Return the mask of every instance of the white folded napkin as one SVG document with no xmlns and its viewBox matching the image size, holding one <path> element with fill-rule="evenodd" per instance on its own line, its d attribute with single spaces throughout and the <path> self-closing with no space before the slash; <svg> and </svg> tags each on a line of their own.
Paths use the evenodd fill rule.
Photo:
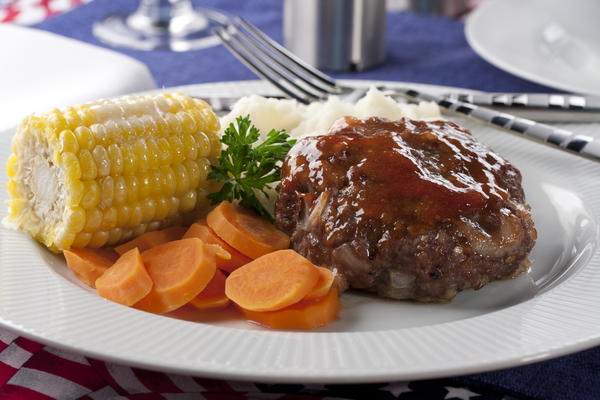
<svg viewBox="0 0 600 400">
<path fill-rule="evenodd" d="M 23 117 L 33 112 L 41 112 L 52 108 L 73 105 L 100 98 L 108 97 L 155 88 L 155 83 L 147 67 L 141 62 L 119 53 L 47 32 L 8 24 L 0 24 L 0 130 L 16 125 Z"/>
</svg>

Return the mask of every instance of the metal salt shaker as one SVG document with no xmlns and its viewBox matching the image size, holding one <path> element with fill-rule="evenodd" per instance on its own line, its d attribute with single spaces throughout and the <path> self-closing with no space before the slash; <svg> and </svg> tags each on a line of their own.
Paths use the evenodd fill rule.
<svg viewBox="0 0 600 400">
<path fill-rule="evenodd" d="M 385 42 L 386 0 L 284 0 L 284 42 L 285 46 L 304 60 L 320 69 L 335 71 L 342 71 L 363 70 L 382 63 L 385 58 Z"/>
</svg>

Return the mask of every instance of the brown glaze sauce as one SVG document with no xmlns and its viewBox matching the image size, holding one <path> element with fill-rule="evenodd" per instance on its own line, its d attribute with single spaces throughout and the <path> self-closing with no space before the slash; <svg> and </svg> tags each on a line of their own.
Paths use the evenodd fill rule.
<svg viewBox="0 0 600 400">
<path fill-rule="evenodd" d="M 363 220 L 379 220 L 385 224 L 400 220 L 409 226 L 430 226 L 440 220 L 454 218 L 464 214 L 483 209 L 498 211 L 502 202 L 509 196 L 502 182 L 498 182 L 500 171 L 506 164 L 505 160 L 491 152 L 472 137 L 470 133 L 457 125 L 446 121 L 429 122 L 408 120 L 392 121 L 376 118 L 361 121 L 351 117 L 347 117 L 334 124 L 327 135 L 305 138 L 291 150 L 283 167 L 281 190 L 308 193 L 333 186 L 352 196 L 351 206 L 357 223 Z M 329 170 L 344 169 L 328 176 L 326 183 L 322 174 L 324 165 Z M 303 188 L 297 185 L 312 185 Z"/>
</svg>

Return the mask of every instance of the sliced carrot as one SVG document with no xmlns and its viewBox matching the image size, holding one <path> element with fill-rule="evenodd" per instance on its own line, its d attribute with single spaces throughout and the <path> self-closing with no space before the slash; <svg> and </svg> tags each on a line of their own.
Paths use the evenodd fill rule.
<svg viewBox="0 0 600 400">
<path fill-rule="evenodd" d="M 335 276 L 332 271 L 326 268 L 322 267 L 317 267 L 320 275 L 316 285 L 302 300 L 313 300 L 318 299 L 327 295 L 331 288 L 333 284 Z"/>
<path fill-rule="evenodd" d="M 121 255 L 133 248 L 137 247 L 141 253 L 149 249 L 167 242 L 181 239 L 186 232 L 187 228 L 179 226 L 175 226 L 164 229 L 155 231 L 147 232 L 132 240 L 115 247 L 115 250 Z"/>
<path fill-rule="evenodd" d="M 96 280 L 95 285 L 99 295 L 109 300 L 128 306 L 135 304 L 149 293 L 153 284 L 151 279 L 144 266 L 138 249 L 134 248 L 124 254 Z"/>
<path fill-rule="evenodd" d="M 225 288 L 226 276 L 220 271 L 216 270 L 214 276 L 204 289 L 204 290 L 190 301 L 190 304 L 199 309 L 221 308 L 226 306 L 229 304 L 229 300 L 225 294 Z"/>
<path fill-rule="evenodd" d="M 286 308 L 276 311 L 260 312 L 248 310 L 242 308 L 242 311 L 247 319 L 254 321 L 271 328 L 280 329 L 292 329 L 305 330 L 314 329 L 328 324 L 334 321 L 340 306 L 338 294 L 336 289 L 332 288 L 325 296 L 317 300 L 302 301 Z"/>
<path fill-rule="evenodd" d="M 216 266 L 215 258 L 230 256 L 221 247 L 214 245 L 209 245 L 196 238 L 188 238 L 169 242 L 145 251 L 141 254 L 142 260 L 153 282 L 152 290 L 142 299 L 133 306 L 139 309 L 155 313 L 163 313 L 171 311 L 180 307 L 187 303 L 199 294 L 207 285 L 215 274 Z"/>
<path fill-rule="evenodd" d="M 255 311 L 271 311 L 278 310 L 300 301 L 315 287 L 320 275 L 319 270 L 308 260 L 292 250 L 279 250 L 260 257 L 232 272 L 226 280 L 225 292 L 228 298 L 243 308 Z"/>
<path fill-rule="evenodd" d="M 244 255 L 225 242 L 207 225 L 205 221 L 200 221 L 191 225 L 183 237 L 184 238 L 196 237 L 208 244 L 215 244 L 219 245 L 231 255 L 231 258 L 228 260 L 217 258 L 217 267 L 220 269 L 230 273 L 241 266 L 250 262 L 252 259 Z"/>
<path fill-rule="evenodd" d="M 288 235 L 277 229 L 274 225 L 263 219 L 258 215 L 238 205 L 226 201 L 222 202 L 207 215 L 207 224 L 219 237 L 244 255 L 254 259 L 277 250 L 286 249 L 289 247 L 290 239 Z"/>
<path fill-rule="evenodd" d="M 117 260 L 118 256 L 112 249 L 99 249 L 85 248 L 77 249 L 73 248 L 63 252 L 68 267 L 75 272 L 79 279 L 90 286 L 94 288 L 95 281 Z"/>
</svg>

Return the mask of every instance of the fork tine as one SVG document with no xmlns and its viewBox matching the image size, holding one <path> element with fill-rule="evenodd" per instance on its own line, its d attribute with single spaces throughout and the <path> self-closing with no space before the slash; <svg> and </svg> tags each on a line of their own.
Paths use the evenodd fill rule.
<svg viewBox="0 0 600 400">
<path fill-rule="evenodd" d="M 307 63 L 276 42 L 246 20 L 240 17 L 236 17 L 235 20 L 245 28 L 259 38 L 271 48 L 286 59 L 290 61 L 310 75 L 328 85 L 333 89 L 339 89 L 335 80 Z"/>
<path fill-rule="evenodd" d="M 311 75 L 306 73 L 300 66 L 283 56 L 268 43 L 265 43 L 261 37 L 257 37 L 253 32 L 249 31 L 239 24 L 237 25 L 230 25 L 232 29 L 258 52 L 272 61 L 276 65 L 284 69 L 288 75 L 302 82 L 309 87 L 318 91 L 318 96 L 324 98 L 331 94 L 340 94 L 340 89 L 326 84 L 321 81 L 316 79 Z"/>
<path fill-rule="evenodd" d="M 288 83 L 291 87 L 284 85 L 281 79 L 277 79 L 276 75 L 282 77 L 269 66 L 257 58 L 247 53 L 247 48 L 245 53 L 240 50 L 240 42 L 222 27 L 214 29 L 214 32 L 220 39 L 226 48 L 244 64 L 257 75 L 270 82 L 284 93 L 302 103 L 307 104 L 316 99 L 312 96 L 289 80 L 283 79 L 284 82 Z M 235 41 L 238 45 L 237 48 L 231 41 Z M 265 72 L 270 70 L 270 73 Z"/>
</svg>

